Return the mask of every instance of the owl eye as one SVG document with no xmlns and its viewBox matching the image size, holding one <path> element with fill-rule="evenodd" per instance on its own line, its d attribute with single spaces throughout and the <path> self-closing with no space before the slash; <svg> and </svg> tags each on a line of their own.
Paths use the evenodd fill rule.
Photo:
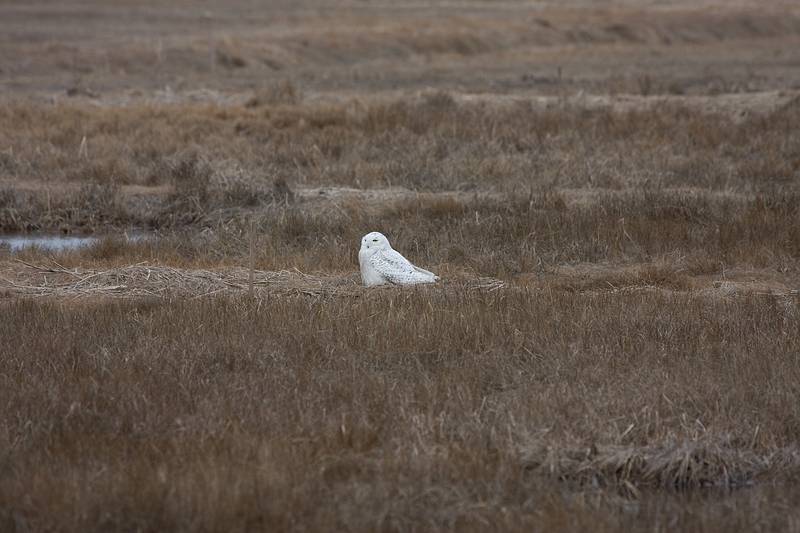
<svg viewBox="0 0 800 533">
<path fill-rule="evenodd" d="M 378 242 L 378 239 L 373 239 L 373 242 Z"/>
</svg>

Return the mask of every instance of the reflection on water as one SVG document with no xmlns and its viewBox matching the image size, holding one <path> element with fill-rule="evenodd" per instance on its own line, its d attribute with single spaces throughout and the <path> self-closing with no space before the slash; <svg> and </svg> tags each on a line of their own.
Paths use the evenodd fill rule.
<svg viewBox="0 0 800 533">
<path fill-rule="evenodd" d="M 622 514 L 622 530 L 631 531 L 705 531 L 709 532 L 738 531 L 796 531 L 800 530 L 800 487 L 793 483 L 761 484 L 731 491 L 717 490 L 701 490 L 678 494 L 659 492 L 644 494 L 637 502 L 631 502 Z"/>
<path fill-rule="evenodd" d="M 100 237 L 94 236 L 81 236 L 49 234 L 17 234 L 13 235 L 0 235 L 0 249 L 5 248 L 15 252 L 28 248 L 34 247 L 51 251 L 67 251 L 81 248 L 92 245 L 100 241 Z M 126 235 L 122 235 L 122 239 L 128 241 L 136 241 L 141 239 L 142 235 Z"/>
<path fill-rule="evenodd" d="M 791 483 L 760 484 L 735 490 L 713 489 L 701 489 L 678 493 L 667 489 L 642 491 L 638 497 L 623 497 L 610 490 L 579 492 L 563 491 L 560 498 L 540 499 L 548 502 L 549 507 L 540 508 L 540 519 L 548 519 L 548 511 L 558 516 L 557 527 L 549 529 L 561 531 L 589 531 L 600 533 L 623 531 L 631 533 L 686 531 L 717 533 L 736 531 L 800 531 L 800 486 Z"/>
</svg>

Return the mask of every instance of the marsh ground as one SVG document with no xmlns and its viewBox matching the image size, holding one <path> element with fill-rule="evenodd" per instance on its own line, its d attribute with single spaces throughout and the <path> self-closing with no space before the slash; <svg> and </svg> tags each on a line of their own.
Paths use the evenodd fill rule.
<svg viewBox="0 0 800 533">
<path fill-rule="evenodd" d="M 411 3 L 239 2 L 146 2 L 6 2 L 0 8 L 0 231 L 100 235 L 94 246 L 70 252 L 0 250 L 0 525 L 7 530 L 492 530 L 798 530 L 800 298 L 800 54 L 800 11 L 792 2 L 427 2 Z M 444 278 L 435 287 L 365 290 L 358 285 L 356 247 L 362 234 L 379 228 L 400 251 Z M 156 238 L 127 240 L 131 232 L 147 232 Z"/>
</svg>

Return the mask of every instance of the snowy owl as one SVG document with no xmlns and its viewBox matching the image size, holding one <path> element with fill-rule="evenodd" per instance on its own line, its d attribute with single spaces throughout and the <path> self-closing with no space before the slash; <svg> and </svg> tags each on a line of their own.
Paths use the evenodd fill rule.
<svg viewBox="0 0 800 533">
<path fill-rule="evenodd" d="M 371 232 L 363 237 L 359 254 L 359 260 L 363 284 L 367 286 L 381 285 L 387 283 L 405 285 L 411 284 L 432 283 L 439 279 L 435 274 L 415 266 L 402 255 L 391 247 L 387 238 L 379 232 Z"/>
</svg>

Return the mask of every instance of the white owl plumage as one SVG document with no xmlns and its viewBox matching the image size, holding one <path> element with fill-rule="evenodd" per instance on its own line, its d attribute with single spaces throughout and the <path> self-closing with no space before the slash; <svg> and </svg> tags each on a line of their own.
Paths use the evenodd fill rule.
<svg viewBox="0 0 800 533">
<path fill-rule="evenodd" d="M 433 273 L 415 266 L 402 255 L 392 248 L 387 238 L 379 232 L 370 232 L 362 238 L 359 254 L 359 260 L 363 284 L 367 286 L 383 285 L 388 283 L 402 285 L 433 283 L 440 278 Z"/>
</svg>

